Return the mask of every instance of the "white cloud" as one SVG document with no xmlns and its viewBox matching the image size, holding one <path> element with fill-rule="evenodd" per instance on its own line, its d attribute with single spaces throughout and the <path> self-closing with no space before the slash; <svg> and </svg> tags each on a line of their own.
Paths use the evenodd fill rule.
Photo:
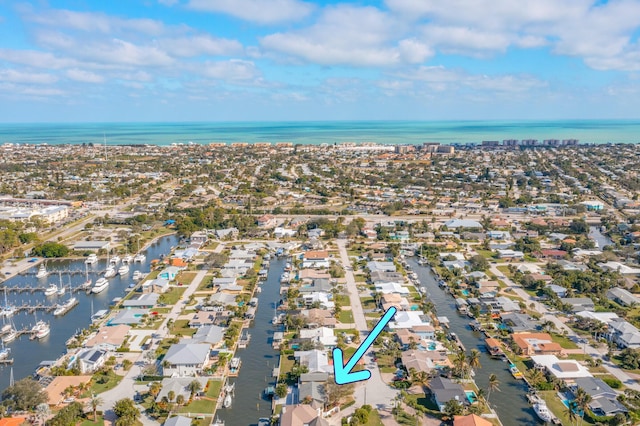
<svg viewBox="0 0 640 426">
<path fill-rule="evenodd" d="M 190 37 L 170 38 L 166 38 L 158 41 L 158 44 L 168 53 L 173 56 L 186 57 L 191 57 L 203 55 L 224 56 L 242 53 L 243 47 L 241 43 L 235 40 L 219 38 L 215 38 L 209 35 L 202 34 Z"/>
<path fill-rule="evenodd" d="M 272 24 L 296 21 L 309 16 L 315 7 L 310 3 L 294 0 L 190 0 L 188 4 L 189 8 L 202 11 L 224 13 L 244 20 L 262 24 Z"/>
<path fill-rule="evenodd" d="M 54 83 L 59 79 L 55 76 L 47 73 L 39 73 L 20 71 L 13 69 L 0 69 L 0 81 L 10 83 L 42 84 L 43 85 Z"/>
<path fill-rule="evenodd" d="M 89 83 L 101 83 L 105 81 L 104 77 L 95 73 L 80 69 L 74 68 L 66 71 L 66 75 L 69 79 L 80 82 Z"/>
<path fill-rule="evenodd" d="M 228 60 L 230 61 L 207 62 L 198 65 L 196 71 L 205 77 L 209 78 L 234 81 L 249 80 L 260 77 L 260 72 L 252 61 L 238 60 Z"/>
<path fill-rule="evenodd" d="M 433 54 L 429 46 L 418 40 L 412 39 L 395 40 L 402 35 L 403 29 L 391 16 L 373 7 L 360 7 L 348 5 L 326 7 L 316 24 L 304 29 L 285 33 L 270 34 L 260 39 L 261 46 L 269 52 L 281 53 L 303 61 L 324 65 L 379 66 L 389 66 L 407 62 L 411 63 L 422 62 Z"/>
<path fill-rule="evenodd" d="M 25 65 L 33 67 L 51 69 L 58 69 L 77 65 L 76 61 L 66 58 L 61 58 L 51 53 L 33 50 L 5 49 L 0 49 L 0 59 L 11 63 Z"/>
</svg>

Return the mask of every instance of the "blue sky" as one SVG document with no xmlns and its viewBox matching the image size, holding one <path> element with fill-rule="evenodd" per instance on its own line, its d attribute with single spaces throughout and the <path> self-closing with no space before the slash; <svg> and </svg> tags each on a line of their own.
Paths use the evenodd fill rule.
<svg viewBox="0 0 640 426">
<path fill-rule="evenodd" d="M 640 96 L 640 0 L 595 1 L 591 0 L 441 0 L 317 1 L 283 0 L 38 0 L 30 2 L 0 0 L 0 122 L 137 121 L 403 120 L 615 118 L 639 118 Z"/>
</svg>

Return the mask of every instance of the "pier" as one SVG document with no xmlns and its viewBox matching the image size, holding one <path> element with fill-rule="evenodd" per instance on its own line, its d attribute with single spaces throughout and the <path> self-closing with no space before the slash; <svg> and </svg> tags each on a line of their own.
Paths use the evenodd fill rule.
<svg viewBox="0 0 640 426">
<path fill-rule="evenodd" d="M 33 294 L 39 292 L 43 292 L 48 289 L 45 287 L 29 287 L 31 286 L 23 287 L 10 287 L 4 286 L 0 283 L 0 290 L 4 291 L 5 289 L 7 293 L 14 293 L 18 294 L 27 293 Z M 71 293 L 82 292 L 86 291 L 88 288 L 81 286 L 77 286 L 72 288 L 66 287 L 65 288 L 66 291 L 70 291 Z"/>
<path fill-rule="evenodd" d="M 44 304 L 30 305 L 27 303 L 19 306 L 14 306 L 15 314 L 20 312 L 25 311 L 30 314 L 32 314 L 37 311 L 52 312 L 56 309 L 57 305 L 50 305 Z"/>
</svg>

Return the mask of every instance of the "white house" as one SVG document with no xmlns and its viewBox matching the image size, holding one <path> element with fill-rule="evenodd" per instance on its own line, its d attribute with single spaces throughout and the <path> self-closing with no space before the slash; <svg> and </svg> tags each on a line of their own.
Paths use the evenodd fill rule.
<svg viewBox="0 0 640 426">
<path fill-rule="evenodd" d="M 318 251 L 308 251 L 303 254 L 303 268 L 329 268 L 330 264 L 329 256 L 328 252 L 324 250 Z"/>
<path fill-rule="evenodd" d="M 82 374 L 92 373 L 102 366 L 103 366 L 107 358 L 107 351 L 103 349 L 97 348 L 87 348 L 89 349 L 84 349 L 79 352 L 76 357 L 76 361 L 80 370 Z"/>
<path fill-rule="evenodd" d="M 176 377 L 195 376 L 201 372 L 206 365 L 209 358 L 210 345 L 197 343 L 193 344 L 182 344 L 178 343 L 171 346 L 165 355 L 163 362 L 163 375 Z"/>
</svg>

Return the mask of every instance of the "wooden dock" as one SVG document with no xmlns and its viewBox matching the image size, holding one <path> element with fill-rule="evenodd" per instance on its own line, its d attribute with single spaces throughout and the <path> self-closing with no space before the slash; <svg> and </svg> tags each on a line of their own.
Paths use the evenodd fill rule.
<svg viewBox="0 0 640 426">
<path fill-rule="evenodd" d="M 5 287 L 0 284 L 0 290 L 4 291 L 5 289 L 7 293 L 18 293 L 16 294 L 28 293 L 32 294 L 40 292 L 43 292 L 48 288 L 44 287 Z M 73 287 L 71 288 L 65 287 L 66 291 L 70 291 L 73 293 L 85 291 L 87 290 L 81 286 L 77 287 Z"/>
</svg>

